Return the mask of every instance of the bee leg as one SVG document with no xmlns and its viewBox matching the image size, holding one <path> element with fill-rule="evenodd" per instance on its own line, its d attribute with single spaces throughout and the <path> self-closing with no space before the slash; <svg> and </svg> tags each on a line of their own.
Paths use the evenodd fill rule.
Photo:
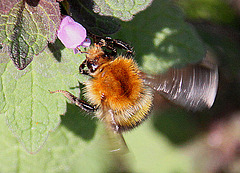
<svg viewBox="0 0 240 173">
<path fill-rule="evenodd" d="M 110 37 L 109 36 L 105 37 L 100 36 L 93 34 L 92 33 L 88 31 L 88 36 L 92 38 L 95 44 L 96 43 L 100 45 L 102 46 L 100 47 L 105 47 L 110 50 L 112 51 L 112 56 L 118 55 L 117 54 L 117 48 L 126 50 L 126 54 L 127 56 L 131 56 L 134 55 L 134 51 L 132 46 L 129 44 L 121 40 L 117 39 L 113 39 Z"/>
<path fill-rule="evenodd" d="M 79 99 L 75 96 L 69 92 L 64 90 L 57 90 L 55 91 L 48 91 L 52 94 L 53 93 L 63 93 L 65 97 L 69 99 L 71 102 L 79 107 L 83 110 L 87 112 L 94 112 L 96 110 L 95 106 L 90 105 L 90 104 L 83 100 Z"/>
<path fill-rule="evenodd" d="M 127 43 L 117 39 L 112 40 L 114 41 L 114 45 L 116 45 L 121 48 L 126 50 L 127 51 L 127 55 L 133 55 L 134 54 L 133 47 L 131 46 Z"/>
<path fill-rule="evenodd" d="M 131 46 L 127 43 L 121 40 L 117 39 L 113 39 L 110 37 L 105 37 L 106 47 L 114 52 L 118 52 L 117 51 L 115 47 L 117 47 L 121 49 L 125 49 L 126 50 L 126 54 L 128 55 L 132 55 L 134 54 L 133 47 Z"/>
</svg>

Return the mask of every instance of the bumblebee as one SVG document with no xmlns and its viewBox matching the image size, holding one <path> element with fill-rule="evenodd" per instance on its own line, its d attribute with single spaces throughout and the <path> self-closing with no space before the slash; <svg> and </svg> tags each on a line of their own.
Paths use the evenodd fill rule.
<svg viewBox="0 0 240 173">
<path fill-rule="evenodd" d="M 120 133 L 124 131 L 132 129 L 142 123 L 148 116 L 151 110 L 154 95 L 153 92 L 155 91 L 159 93 L 169 101 L 193 111 L 201 110 L 212 106 L 215 99 L 218 83 L 218 75 L 217 66 L 205 60 L 201 63 L 192 65 L 180 69 L 176 68 L 169 69 L 166 73 L 154 76 L 146 74 L 140 71 L 138 66 L 133 57 L 133 48 L 128 44 L 120 40 L 111 39 L 110 37 L 100 38 L 102 37 L 94 37 L 95 42 L 93 46 L 89 47 L 86 53 L 86 58 L 83 63 L 79 66 L 79 73 L 91 76 L 91 77 L 85 84 L 84 90 L 87 101 L 78 98 L 67 91 L 61 90 L 53 91 L 50 93 L 55 93 L 59 92 L 64 94 L 70 101 L 78 106 L 85 111 L 95 113 L 96 117 L 103 121 L 116 132 Z M 117 54 L 117 47 L 126 50 L 126 56 L 120 55 Z"/>
</svg>

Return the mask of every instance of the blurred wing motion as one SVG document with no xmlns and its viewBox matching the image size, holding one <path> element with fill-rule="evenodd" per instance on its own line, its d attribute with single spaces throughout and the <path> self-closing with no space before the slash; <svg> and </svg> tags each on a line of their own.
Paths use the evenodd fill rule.
<svg viewBox="0 0 240 173">
<path fill-rule="evenodd" d="M 200 64 L 190 65 L 186 67 L 181 69 L 173 68 L 169 70 L 165 73 L 160 75 L 152 76 L 147 76 L 147 75 L 143 77 L 145 83 L 156 91 L 157 91 L 166 98 L 172 102 L 185 108 L 189 110 L 196 111 L 201 110 L 205 108 L 209 108 L 213 105 L 215 98 L 217 90 L 218 84 L 218 69 L 216 64 L 209 63 L 206 59 Z"/>
<path fill-rule="evenodd" d="M 130 172 L 129 157 L 129 150 L 126 143 L 122 133 L 118 133 L 112 130 L 112 128 L 108 127 L 110 129 L 106 129 L 106 139 L 109 145 L 107 146 L 110 148 L 108 148 L 113 157 L 112 156 L 114 166 L 112 167 L 117 168 L 117 170 L 113 170 L 110 172 Z"/>
<path fill-rule="evenodd" d="M 123 133 L 118 133 L 112 130 L 112 128 L 108 127 L 109 129 L 106 130 L 106 140 L 108 141 L 109 145 L 109 150 L 114 153 L 117 154 L 123 155 L 128 153 L 129 151 L 128 147 L 122 134 Z"/>
</svg>

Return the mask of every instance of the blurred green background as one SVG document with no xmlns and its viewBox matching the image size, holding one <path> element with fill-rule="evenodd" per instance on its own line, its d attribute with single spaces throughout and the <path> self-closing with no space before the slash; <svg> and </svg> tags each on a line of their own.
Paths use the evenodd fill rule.
<svg viewBox="0 0 240 173">
<path fill-rule="evenodd" d="M 240 1 L 236 0 L 175 0 L 174 2 L 179 6 L 185 15 L 186 21 L 195 28 L 201 39 L 219 66 L 219 86 L 216 100 L 213 106 L 210 110 L 194 113 L 186 111 L 168 104 L 161 98 L 155 98 L 155 108 L 149 121 L 131 132 L 124 135 L 131 152 L 134 158 L 132 164 L 135 172 L 154 172 L 181 173 L 185 172 L 204 173 L 235 173 L 240 172 L 240 88 L 240 6 Z M 122 25 L 128 27 L 127 24 Z M 138 51 L 144 51 L 143 49 Z"/>
<path fill-rule="evenodd" d="M 240 9 L 240 1 L 236 0 L 175 0 L 186 15 L 186 21 L 194 27 L 206 45 L 207 49 L 211 51 L 219 66 L 219 86 L 216 101 L 211 110 L 195 113 L 191 113 L 171 107 L 165 107 L 164 102 L 162 105 L 163 109 L 155 109 L 152 117 L 148 123 L 130 133 L 126 134 L 126 140 L 135 157 L 135 161 L 138 172 L 170 172 L 219 173 L 233 173 L 240 172 L 240 162 L 239 158 L 240 144 L 240 31 L 239 19 Z"/>
</svg>

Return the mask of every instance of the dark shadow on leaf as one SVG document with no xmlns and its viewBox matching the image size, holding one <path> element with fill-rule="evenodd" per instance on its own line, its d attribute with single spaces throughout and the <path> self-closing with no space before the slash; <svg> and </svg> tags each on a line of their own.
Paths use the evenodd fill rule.
<svg viewBox="0 0 240 173">
<path fill-rule="evenodd" d="M 87 0 L 69 0 L 68 2 L 70 5 L 70 10 L 75 21 L 76 21 L 83 25 L 89 31 L 95 34 L 100 35 L 105 35 L 112 34 L 116 32 L 120 29 L 120 23 L 118 19 L 112 17 L 106 16 L 100 16 L 99 14 L 95 13 L 93 8 L 95 7 L 93 0 L 85 1 Z"/>
<path fill-rule="evenodd" d="M 96 121 L 98 121 L 94 118 L 91 118 L 94 116 L 91 114 L 86 113 L 83 111 L 78 107 L 72 104 L 67 103 L 67 111 L 65 115 L 63 116 L 62 117 L 62 125 L 66 126 L 66 127 L 77 135 L 78 135 L 85 140 L 91 140 L 94 136 L 96 128 Z"/>
<path fill-rule="evenodd" d="M 58 62 L 61 62 L 61 56 L 62 58 L 61 49 L 62 51 L 65 47 L 64 46 L 59 39 L 56 39 L 55 43 L 49 43 L 48 46 L 49 50 L 53 53 L 53 55 Z"/>
<path fill-rule="evenodd" d="M 27 4 L 30 6 L 36 7 L 39 3 L 40 0 L 26 0 Z"/>
<path fill-rule="evenodd" d="M 183 66 L 189 63 L 199 62 L 204 56 L 203 46 L 198 38 L 198 36 L 194 34 L 194 30 L 191 30 L 191 26 L 187 25 L 184 21 L 183 14 L 180 9 L 173 4 L 166 0 L 159 0 L 157 1 L 153 1 L 152 5 L 142 12 L 135 16 L 133 20 L 127 23 L 122 23 L 122 28 L 120 32 L 116 34 L 115 38 L 121 39 L 131 44 L 134 48 L 136 53 L 135 57 L 140 66 L 143 66 L 146 61 L 143 57 L 147 55 L 153 55 L 158 59 L 162 60 L 163 62 L 172 66 Z M 195 50 L 194 44 L 198 49 Z M 149 60 L 149 63 L 155 61 Z"/>
<path fill-rule="evenodd" d="M 199 131 L 198 124 L 190 113 L 182 109 L 178 108 L 171 108 L 171 109 L 164 111 L 159 112 L 155 111 L 152 119 L 154 127 L 163 134 L 166 135 L 171 142 L 175 144 L 180 145 L 188 141 L 194 137 L 195 136 L 196 136 Z"/>
</svg>

